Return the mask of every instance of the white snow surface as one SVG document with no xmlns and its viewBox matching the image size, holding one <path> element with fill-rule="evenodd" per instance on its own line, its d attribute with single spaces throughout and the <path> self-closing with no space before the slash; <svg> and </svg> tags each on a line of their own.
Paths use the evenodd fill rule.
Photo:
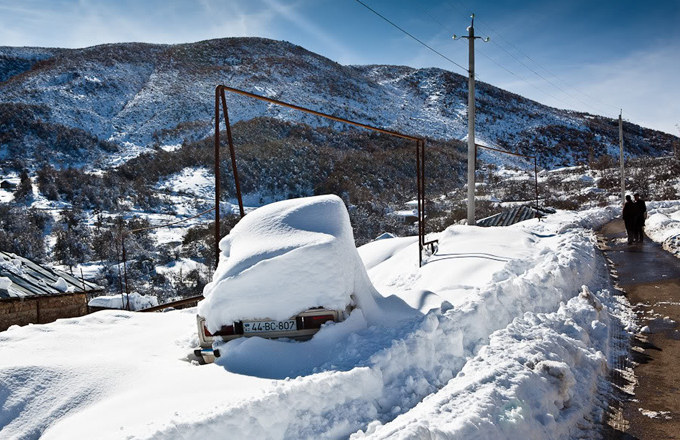
<svg viewBox="0 0 680 440">
<path fill-rule="evenodd" d="M 108 296 L 101 296 L 93 298 L 88 302 L 88 306 L 93 307 L 99 307 L 113 309 L 118 309 L 122 310 L 127 308 L 129 301 L 130 310 L 135 311 L 142 310 L 148 308 L 153 307 L 158 305 L 158 300 L 156 296 L 150 295 L 142 295 L 136 292 L 128 294 Z"/>
<path fill-rule="evenodd" d="M 662 201 L 660 202 L 647 202 L 648 214 L 648 218 L 645 222 L 645 232 L 653 241 L 661 243 L 665 249 L 680 259 L 680 201 Z"/>
<path fill-rule="evenodd" d="M 52 286 L 56 289 L 62 292 L 67 292 L 69 286 L 68 285 L 65 280 L 61 277 L 59 277 L 53 284 Z"/>
<path fill-rule="evenodd" d="M 204 168 L 185 168 L 183 171 L 161 180 L 156 187 L 159 189 L 175 193 L 184 193 L 200 197 L 209 198 L 214 194 L 214 177 L 211 171 Z"/>
<path fill-rule="evenodd" d="M 0 290 L 8 290 L 12 283 L 11 279 L 7 277 L 0 277 Z"/>
<path fill-rule="evenodd" d="M 0 334 L 0 438 L 43 439 L 218 439 L 234 437 L 268 439 L 426 438 L 527 439 L 596 438 L 607 386 L 605 370 L 612 357 L 614 321 L 625 320 L 620 297 L 611 295 L 607 268 L 595 245 L 591 228 L 617 215 L 617 209 L 602 209 L 581 213 L 560 212 L 544 221 L 531 220 L 506 228 L 453 227 L 427 238 L 439 238 L 439 250 L 418 268 L 417 238 L 382 239 L 358 249 L 371 281 L 357 280 L 359 255 L 345 246 L 344 216 L 329 216 L 327 230 L 312 216 L 303 229 L 297 213 L 337 213 L 336 199 L 324 197 L 277 207 L 269 215 L 266 207 L 251 212 L 222 245 L 229 258 L 223 258 L 212 290 L 222 295 L 217 286 L 252 269 L 261 277 L 278 279 L 281 296 L 294 297 L 284 289 L 299 288 L 278 275 L 279 269 L 316 277 L 309 265 L 326 272 L 330 263 L 346 268 L 330 295 L 346 302 L 347 286 L 366 288 L 376 308 L 356 308 L 345 322 L 325 326 L 308 342 L 243 338 L 221 345 L 223 354 L 215 364 L 200 366 L 190 361 L 193 348 L 197 345 L 195 309 L 146 314 L 108 310 L 44 325 L 15 326 Z M 393 303 L 414 307 L 397 321 L 370 320 L 392 310 Z M 257 231 L 265 236 L 249 250 L 241 246 L 256 224 L 273 226 Z M 285 259 L 294 249 L 316 254 L 316 262 L 303 255 L 298 268 Z M 263 250 L 285 249 L 281 261 Z M 253 288 L 254 279 L 244 277 L 240 285 Z M 279 235 L 286 220 L 291 234 Z M 290 247 L 273 243 L 285 239 Z M 336 250 L 346 259 L 332 258 Z M 249 262 L 238 268 L 235 261 Z"/>
</svg>

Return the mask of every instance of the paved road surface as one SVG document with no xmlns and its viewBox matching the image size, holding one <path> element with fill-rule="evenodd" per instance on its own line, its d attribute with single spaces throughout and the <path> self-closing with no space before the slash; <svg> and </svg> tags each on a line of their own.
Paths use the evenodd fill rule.
<svg viewBox="0 0 680 440">
<path fill-rule="evenodd" d="M 680 260 L 664 250 L 661 246 L 648 239 L 642 244 L 627 245 L 623 220 L 616 220 L 604 226 L 600 232 L 606 240 L 605 254 L 611 261 L 619 277 L 618 284 L 624 291 L 638 317 L 640 326 L 648 326 L 648 330 L 633 337 L 631 355 L 628 361 L 633 368 L 637 382 L 631 377 L 627 381 L 619 377 L 619 381 L 627 382 L 629 391 L 634 388 L 634 396 L 619 392 L 619 397 L 624 396 L 618 406 L 619 417 L 605 433 L 606 439 L 680 439 L 680 333 L 678 326 L 680 319 Z"/>
</svg>

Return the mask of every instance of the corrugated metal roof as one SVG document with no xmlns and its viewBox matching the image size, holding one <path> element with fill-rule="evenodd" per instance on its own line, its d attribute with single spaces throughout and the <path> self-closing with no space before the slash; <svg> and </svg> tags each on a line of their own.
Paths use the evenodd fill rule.
<svg viewBox="0 0 680 440">
<path fill-rule="evenodd" d="M 494 226 L 509 226 L 516 223 L 538 217 L 543 217 L 550 213 L 554 213 L 555 211 L 549 208 L 537 208 L 527 205 L 520 205 L 500 213 L 477 221 L 477 226 L 489 227 Z"/>
<path fill-rule="evenodd" d="M 65 272 L 39 265 L 27 259 L 12 253 L 0 251 L 0 277 L 9 278 L 12 282 L 8 288 L 0 290 L 0 300 L 12 298 L 43 296 L 55 296 L 74 293 L 90 293 L 103 290 L 102 287 L 90 282 L 78 279 Z M 54 287 L 60 277 L 66 282 L 67 289 L 65 292 Z"/>
</svg>

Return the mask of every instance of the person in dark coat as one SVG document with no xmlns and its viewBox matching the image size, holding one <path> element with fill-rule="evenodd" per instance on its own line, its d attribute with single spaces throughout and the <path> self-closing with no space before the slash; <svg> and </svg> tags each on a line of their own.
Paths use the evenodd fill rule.
<svg viewBox="0 0 680 440">
<path fill-rule="evenodd" d="M 637 232 L 636 228 L 638 215 L 637 214 L 637 210 L 638 206 L 633 202 L 630 195 L 625 196 L 626 201 L 624 204 L 622 214 L 627 234 L 628 240 L 628 244 L 632 244 L 636 239 Z"/>
<path fill-rule="evenodd" d="M 639 193 L 635 193 L 634 196 L 635 200 L 635 204 L 637 208 L 637 216 L 638 214 L 636 225 L 636 241 L 642 244 L 644 236 L 644 228 L 647 210 L 644 200 L 640 197 Z"/>
</svg>

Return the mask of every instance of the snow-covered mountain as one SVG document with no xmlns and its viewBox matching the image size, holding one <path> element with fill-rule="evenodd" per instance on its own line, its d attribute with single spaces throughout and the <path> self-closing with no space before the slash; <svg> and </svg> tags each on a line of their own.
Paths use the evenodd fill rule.
<svg viewBox="0 0 680 440">
<path fill-rule="evenodd" d="M 467 133 L 467 77 L 437 68 L 419 69 L 400 66 L 344 66 L 290 43 L 259 38 L 230 38 L 175 45 L 158 45 L 135 43 L 101 45 L 82 49 L 53 49 L 0 47 L 0 86 L 0 106 L 9 115 L 18 104 L 35 112 L 36 122 L 82 130 L 102 141 L 109 141 L 121 147 L 117 154 L 124 159 L 156 145 L 170 145 L 210 136 L 214 111 L 214 87 L 222 84 L 380 127 L 438 139 L 463 139 Z M 543 166 L 567 165 L 587 160 L 591 149 L 596 157 L 604 153 L 618 153 L 618 121 L 587 114 L 551 108 L 484 83 L 477 83 L 477 134 L 480 142 L 530 154 L 538 153 Z M 231 123 L 264 115 L 314 126 L 328 124 L 315 117 L 237 95 L 228 95 Z M 627 123 L 625 129 L 627 152 L 631 155 L 660 155 L 670 151 L 673 136 Z M 0 124 L 5 136 L 0 141 L 0 149 L 11 143 L 29 143 L 36 135 L 28 128 L 16 128 L 16 121 L 6 117 Z"/>
</svg>

